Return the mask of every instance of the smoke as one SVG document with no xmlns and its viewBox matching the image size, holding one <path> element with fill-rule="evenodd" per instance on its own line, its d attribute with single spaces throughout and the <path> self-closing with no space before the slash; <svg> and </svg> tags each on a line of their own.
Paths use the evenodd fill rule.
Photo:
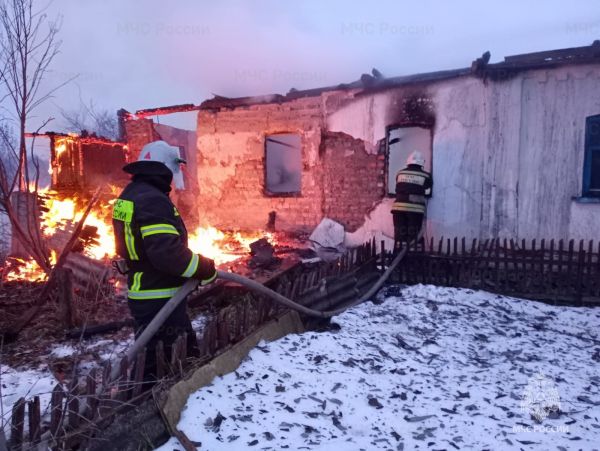
<svg viewBox="0 0 600 451">
<path fill-rule="evenodd" d="M 472 60 L 490 49 L 493 62 L 511 54 L 590 44 L 600 30 L 595 1 L 569 2 L 550 0 L 542 4 L 513 0 L 494 4 L 462 0 L 451 2 L 426 1 L 414 3 L 383 0 L 375 2 L 320 1 L 286 2 L 272 0 L 207 2 L 184 0 L 175 3 L 150 0 L 143 2 L 57 0 L 50 5 L 48 15 L 62 14 L 62 51 L 54 63 L 49 83 L 54 85 L 79 73 L 77 80 L 57 94 L 55 105 L 47 104 L 39 114 L 39 118 L 55 115 L 56 105 L 68 110 L 78 107 L 80 88 L 84 98 L 93 99 L 100 108 L 114 109 L 124 107 L 130 110 L 183 103 L 198 103 L 212 95 L 241 96 L 286 92 L 292 87 L 300 89 L 339 84 L 355 80 L 373 67 L 390 76 L 469 66 Z M 186 125 L 194 129 L 193 116 Z"/>
</svg>

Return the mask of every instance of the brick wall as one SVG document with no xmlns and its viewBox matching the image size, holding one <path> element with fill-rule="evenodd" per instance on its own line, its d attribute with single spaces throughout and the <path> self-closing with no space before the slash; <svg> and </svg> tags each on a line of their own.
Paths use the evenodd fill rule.
<svg viewBox="0 0 600 451">
<path fill-rule="evenodd" d="M 283 230 L 311 230 L 322 219 L 322 172 L 319 166 L 319 149 L 322 117 L 320 99 L 299 99 L 282 105 L 259 105 L 231 110 L 215 111 L 200 110 L 198 117 L 198 176 L 200 188 L 198 207 L 205 223 L 221 228 L 264 229 L 270 211 L 275 211 L 277 215 L 276 228 Z M 265 136 L 278 133 L 296 133 L 301 136 L 302 154 L 301 194 L 291 197 L 266 195 L 264 188 Z"/>
<path fill-rule="evenodd" d="M 158 135 L 154 130 L 153 121 L 150 119 L 141 118 L 143 119 L 129 120 L 125 121 L 125 127 L 128 150 L 128 161 L 136 161 L 143 146 L 150 142 L 160 139 Z"/>
<path fill-rule="evenodd" d="M 325 118 L 322 97 L 311 97 L 283 103 L 198 111 L 198 176 L 200 187 L 199 205 L 200 215 L 204 222 L 219 228 L 264 229 L 270 210 L 277 213 L 276 227 L 281 230 L 312 230 L 326 215 L 338 221 L 352 231 L 362 225 L 365 215 L 383 195 L 384 156 L 367 152 L 364 142 L 342 133 L 330 133 L 324 130 Z M 293 197 L 270 196 L 264 192 L 265 166 L 265 137 L 277 133 L 296 133 L 301 136 L 302 150 L 302 171 L 301 194 Z"/>
<path fill-rule="evenodd" d="M 136 161 L 144 145 L 152 141 L 163 140 L 171 145 L 185 147 L 188 164 L 184 173 L 184 177 L 186 189 L 182 191 L 172 191 L 170 195 L 171 199 L 179 209 L 189 229 L 194 229 L 199 223 L 197 204 L 198 190 L 198 182 L 196 177 L 197 155 L 195 138 L 196 132 L 181 129 L 161 124 L 156 124 L 150 119 L 142 118 L 125 121 L 125 126 L 128 149 L 128 161 Z"/>
<path fill-rule="evenodd" d="M 344 133 L 336 133 L 328 132 L 323 134 L 321 143 L 323 167 L 324 200 L 323 209 L 324 215 L 344 225 L 348 231 L 354 231 L 362 225 L 365 215 L 384 195 L 384 176 L 385 156 L 383 152 L 379 154 L 368 154 L 365 149 L 365 143 L 361 140 L 355 139 Z"/>
</svg>

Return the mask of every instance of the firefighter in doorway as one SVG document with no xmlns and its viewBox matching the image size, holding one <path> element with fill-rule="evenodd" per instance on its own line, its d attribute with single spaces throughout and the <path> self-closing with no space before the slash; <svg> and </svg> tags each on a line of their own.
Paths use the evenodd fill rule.
<svg viewBox="0 0 600 451">
<path fill-rule="evenodd" d="M 409 156 L 406 162 L 407 166 L 399 171 L 396 176 L 396 197 L 392 207 L 392 212 L 394 224 L 394 235 L 395 240 L 394 251 L 396 253 L 400 251 L 402 247 L 417 237 L 421 229 L 426 208 L 426 198 L 431 197 L 432 183 L 431 175 L 423 169 L 425 161 L 420 151 L 414 151 Z"/>
<path fill-rule="evenodd" d="M 197 278 L 203 286 L 216 280 L 217 274 L 213 260 L 194 253 L 187 247 L 187 231 L 177 209 L 169 198 L 172 181 L 176 189 L 184 189 L 183 175 L 180 165 L 186 162 L 180 158 L 179 149 L 161 141 L 155 141 L 144 146 L 137 161 L 126 165 L 123 170 L 132 175 L 131 181 L 125 188 L 113 205 L 113 223 L 117 252 L 125 261 L 125 270 L 128 281 L 128 305 L 135 322 L 135 334 L 137 338 L 158 312 L 183 284 L 187 278 Z M 146 349 L 145 380 L 155 379 L 156 369 L 155 347 L 158 341 L 163 341 L 168 360 L 172 345 L 178 336 L 187 333 L 187 344 L 188 356 L 198 355 L 196 338 L 184 302 L 179 305 L 148 344 Z"/>
</svg>

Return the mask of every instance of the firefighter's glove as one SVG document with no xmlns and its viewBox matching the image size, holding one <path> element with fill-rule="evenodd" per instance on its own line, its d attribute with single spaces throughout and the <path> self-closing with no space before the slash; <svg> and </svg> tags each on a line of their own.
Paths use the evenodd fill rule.
<svg viewBox="0 0 600 451">
<path fill-rule="evenodd" d="M 207 285 L 213 282 L 217 277 L 217 273 L 214 262 L 213 260 L 199 255 L 199 262 L 198 269 L 195 274 L 194 278 L 200 280 L 200 285 L 203 286 Z"/>
<path fill-rule="evenodd" d="M 126 275 L 128 274 L 130 270 L 128 267 L 126 260 L 113 260 L 112 263 L 113 268 L 117 271 L 122 275 Z"/>
</svg>

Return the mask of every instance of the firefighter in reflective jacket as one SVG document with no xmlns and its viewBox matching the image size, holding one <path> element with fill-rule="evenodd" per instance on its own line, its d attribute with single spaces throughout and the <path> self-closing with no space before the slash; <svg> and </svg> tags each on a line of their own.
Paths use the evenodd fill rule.
<svg viewBox="0 0 600 451">
<path fill-rule="evenodd" d="M 425 161 L 422 155 L 419 151 L 414 151 L 409 156 L 407 160 L 407 166 L 399 171 L 396 176 L 396 197 L 392 207 L 392 212 L 394 224 L 395 252 L 398 252 L 402 247 L 404 243 L 408 243 L 416 238 L 421 228 L 426 208 L 426 198 L 431 197 L 432 181 L 431 175 L 423 169 Z"/>
<path fill-rule="evenodd" d="M 187 232 L 183 221 L 169 196 L 172 181 L 177 189 L 183 189 L 183 176 L 180 165 L 185 162 L 180 158 L 179 149 L 160 140 L 144 146 L 137 161 L 126 165 L 123 170 L 132 175 L 132 179 L 113 205 L 113 222 L 117 253 L 126 260 L 128 284 L 128 305 L 135 321 L 136 338 L 166 303 L 184 283 L 187 278 L 197 278 L 204 286 L 217 278 L 215 266 L 212 260 L 192 252 L 187 246 Z M 157 341 L 162 339 L 168 359 L 172 343 L 180 334 L 188 333 L 188 356 L 198 354 L 196 339 L 183 301 L 170 316 L 147 346 L 145 379 L 152 380 L 156 370 L 155 349 Z"/>
</svg>

